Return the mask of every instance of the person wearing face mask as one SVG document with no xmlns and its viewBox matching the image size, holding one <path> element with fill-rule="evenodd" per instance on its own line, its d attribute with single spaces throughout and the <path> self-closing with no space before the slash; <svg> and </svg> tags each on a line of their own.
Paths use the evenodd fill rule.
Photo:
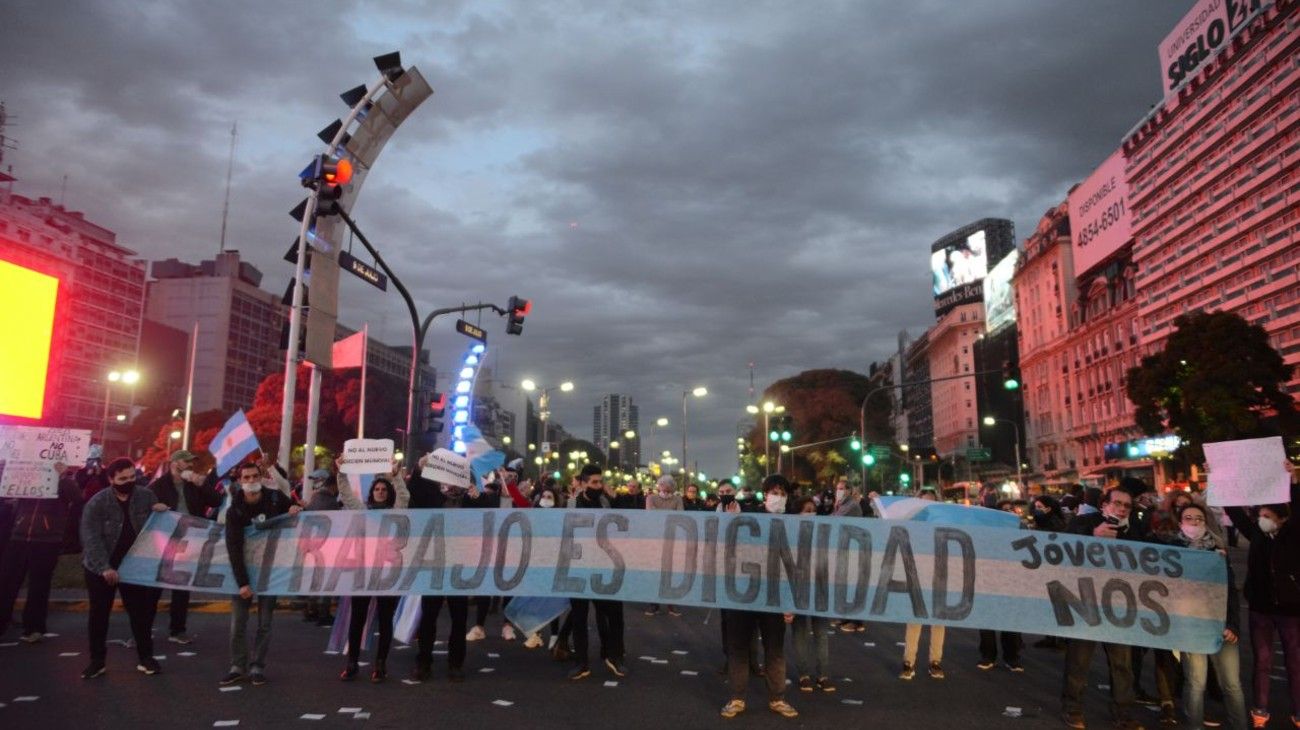
<svg viewBox="0 0 1300 730">
<path fill-rule="evenodd" d="M 331 470 L 319 468 L 312 471 L 304 480 L 303 491 L 304 511 L 335 511 L 343 508 L 339 497 L 337 481 Z M 322 626 L 332 626 L 334 619 L 332 612 L 333 598 L 329 596 L 309 596 L 304 599 L 304 621 Z"/>
<path fill-rule="evenodd" d="M 763 673 L 766 679 L 768 706 L 771 711 L 787 718 L 798 717 L 798 712 L 784 698 L 786 683 L 786 666 L 784 654 L 785 617 L 779 613 L 738 610 L 724 610 L 727 661 L 731 698 L 721 711 L 723 718 L 733 718 L 746 710 L 745 697 L 750 674 L 749 667 L 753 659 L 752 639 L 756 630 L 760 634 L 764 655 Z M 770 514 L 784 514 L 789 482 L 782 475 L 770 475 L 762 482 L 762 490 L 765 495 L 764 506 Z M 733 503 L 723 496 L 720 511 L 729 512 Z"/>
<path fill-rule="evenodd" d="M 231 499 L 226 513 L 225 536 L 230 565 L 239 593 L 231 600 L 231 670 L 219 681 L 222 686 L 233 685 L 247 678 L 255 685 L 266 684 L 265 664 L 270 642 L 272 618 L 276 603 L 276 596 L 255 596 L 250 584 L 245 555 L 245 529 L 286 514 L 295 516 L 301 509 L 281 490 L 264 488 L 264 477 L 261 465 L 254 463 L 242 463 L 235 470 L 239 491 Z M 247 638 L 247 626 L 253 601 L 256 600 L 258 617 L 251 663 Z"/>
<path fill-rule="evenodd" d="M 393 463 L 389 474 L 376 476 L 372 483 L 370 494 L 365 502 L 361 501 L 347 475 L 342 470 L 345 460 L 341 457 L 336 460 L 339 495 L 346 510 L 406 509 L 409 503 L 409 496 L 397 462 Z M 379 636 L 374 665 L 371 675 L 371 682 L 381 682 L 387 678 L 386 663 L 393 637 L 393 622 L 400 596 L 375 596 L 376 620 Z M 371 596 L 353 596 L 351 600 L 346 666 L 339 678 L 345 681 L 351 681 L 359 671 L 359 659 Z"/>
<path fill-rule="evenodd" d="M 685 511 L 703 511 L 706 509 L 705 504 L 705 500 L 700 497 L 697 485 L 693 484 L 688 484 L 683 495 L 683 507 Z"/>
<path fill-rule="evenodd" d="M 207 475 L 193 471 L 195 456 L 191 451 L 180 449 L 171 454 L 167 471 L 148 485 L 159 501 L 167 505 L 169 509 L 204 518 L 209 511 L 219 508 L 223 495 L 216 489 L 217 477 L 214 470 Z M 172 590 L 169 611 L 169 642 L 185 645 L 192 643 L 186 632 L 188 610 L 191 596 L 190 591 Z"/>
<path fill-rule="evenodd" d="M 617 677 L 624 677 L 628 673 L 624 663 L 624 624 L 622 602 L 573 598 L 571 604 L 572 634 L 577 665 L 568 675 L 569 680 L 582 680 L 590 675 L 588 647 L 588 628 L 589 608 L 595 611 L 597 629 L 601 644 L 600 654 L 606 667 Z M 605 487 L 601 468 L 594 464 L 586 464 L 579 473 L 579 490 L 569 501 L 569 509 L 611 509 L 611 502 Z"/>
<path fill-rule="evenodd" d="M 645 509 L 649 510 L 672 511 L 683 511 L 685 507 L 683 497 L 676 492 L 676 482 L 671 476 L 665 475 L 660 477 L 656 483 L 656 491 L 645 498 Z M 653 617 L 658 614 L 661 604 L 648 604 L 644 615 Z M 681 613 L 675 605 L 667 605 L 667 612 L 674 617 L 680 617 Z"/>
<path fill-rule="evenodd" d="M 1032 504 L 1031 518 L 1034 531 L 1057 533 L 1065 532 L 1068 524 L 1068 518 L 1060 501 L 1049 495 L 1042 495 L 1035 498 Z M 1063 638 L 1052 636 L 1045 636 L 1032 645 L 1037 648 L 1063 651 L 1067 645 Z"/>
<path fill-rule="evenodd" d="M 533 496 L 532 507 L 542 509 L 552 509 L 563 503 L 553 479 L 545 478 Z M 554 650 L 561 637 L 564 625 L 559 617 L 550 622 L 550 636 L 548 648 Z M 548 644 L 539 631 L 527 636 L 523 646 L 528 649 L 536 649 Z M 570 654 L 567 645 L 567 631 L 564 635 L 566 642 L 563 653 Z"/>
<path fill-rule="evenodd" d="M 859 518 L 864 516 L 861 501 L 856 493 L 851 489 L 847 478 L 842 476 L 837 479 L 834 489 L 834 500 L 829 514 L 836 517 Z M 847 619 L 839 622 L 839 630 L 845 633 L 865 632 L 865 625 L 859 621 Z"/>
<path fill-rule="evenodd" d="M 1285 465 L 1292 477 L 1292 503 L 1258 506 L 1254 520 L 1242 507 L 1226 507 L 1225 511 L 1239 531 L 1249 542 L 1246 577 L 1243 589 L 1249 609 L 1248 618 L 1253 657 L 1251 718 L 1255 728 L 1265 728 L 1269 722 L 1268 702 L 1274 657 L 1274 636 L 1280 639 L 1291 703 L 1291 723 L 1300 729 L 1300 530 L 1291 518 L 1297 498 L 1296 476 L 1299 472 L 1288 461 Z"/>
<path fill-rule="evenodd" d="M 830 677 L 829 663 L 828 618 L 810 615 L 784 614 L 785 622 L 791 626 L 795 664 L 799 676 L 798 687 L 803 693 L 818 690 L 828 693 L 835 692 L 836 687 Z M 801 498 L 795 502 L 792 513 L 807 517 L 816 516 L 818 507 L 811 498 Z"/>
<path fill-rule="evenodd" d="M 519 473 L 515 469 L 502 469 L 493 473 L 481 491 L 472 485 L 469 491 L 469 496 L 478 507 L 487 509 L 510 508 L 525 508 L 532 505 L 517 488 Z M 488 596 L 478 596 L 474 598 L 475 614 L 475 621 L 466 634 L 466 640 L 471 642 L 485 640 L 487 636 L 486 624 L 489 613 L 493 612 L 495 603 L 503 611 L 510 601 L 509 596 L 499 598 Z M 507 621 L 503 620 L 501 636 L 505 641 L 515 641 L 516 635 L 513 626 Z"/>
<path fill-rule="evenodd" d="M 1099 538 L 1145 542 L 1149 539 L 1141 523 L 1129 520 L 1133 509 L 1133 497 L 1124 489 L 1116 487 L 1108 490 L 1101 496 L 1100 511 L 1076 516 L 1067 529 L 1070 533 L 1093 536 Z M 1064 663 L 1063 718 L 1068 727 L 1080 729 L 1087 727 L 1082 707 L 1083 693 L 1087 685 L 1087 676 L 1097 642 L 1075 638 L 1068 642 Z M 1103 643 L 1110 672 L 1111 715 L 1115 726 L 1121 730 L 1139 729 L 1143 726 L 1132 718 L 1131 714 L 1135 699 L 1130 647 L 1117 644 Z"/>
<path fill-rule="evenodd" d="M 1228 715 L 1228 726 L 1233 730 L 1244 730 L 1248 727 L 1245 700 L 1240 680 L 1239 640 L 1240 630 L 1240 599 L 1236 588 L 1231 564 L 1225 559 L 1227 566 L 1227 581 L 1228 595 L 1225 627 L 1223 631 L 1224 641 L 1219 651 L 1213 655 L 1182 653 L 1181 659 L 1185 680 L 1183 687 L 1183 698 L 1188 727 L 1199 728 L 1204 724 L 1204 698 L 1209 664 L 1213 664 Z M 1213 519 L 1206 508 L 1188 499 L 1176 508 L 1175 519 L 1179 527 L 1177 532 L 1161 541 L 1184 548 L 1215 551 L 1226 556 L 1222 539 L 1210 529 Z"/>
<path fill-rule="evenodd" d="M 167 511 L 148 488 L 136 486 L 135 464 L 128 458 L 117 458 L 104 469 L 109 487 L 96 493 L 85 505 L 80 526 L 80 535 L 84 550 L 82 560 L 89 601 L 88 627 L 90 663 L 82 673 L 82 679 L 93 679 L 106 673 L 106 646 L 109 621 L 116 592 L 120 592 L 129 620 L 138 658 L 136 669 L 147 675 L 159 674 L 161 667 L 153 655 L 152 626 L 158 598 L 158 589 L 120 583 L 117 570 L 152 511 Z"/>
</svg>

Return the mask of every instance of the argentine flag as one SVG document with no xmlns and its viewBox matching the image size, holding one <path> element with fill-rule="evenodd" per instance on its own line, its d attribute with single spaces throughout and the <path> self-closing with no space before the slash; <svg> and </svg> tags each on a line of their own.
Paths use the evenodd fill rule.
<svg viewBox="0 0 1300 730">
<path fill-rule="evenodd" d="M 219 476 L 225 474 L 249 454 L 260 449 L 256 436 L 242 409 L 231 416 L 210 444 L 209 449 L 216 461 L 216 469 Z"/>
<path fill-rule="evenodd" d="M 952 525 L 994 527 L 1010 529 L 1020 529 L 1020 518 L 1013 513 L 982 507 L 951 504 L 911 497 L 893 496 L 882 496 L 874 498 L 873 503 L 878 515 L 885 519 L 907 520 Z"/>
</svg>

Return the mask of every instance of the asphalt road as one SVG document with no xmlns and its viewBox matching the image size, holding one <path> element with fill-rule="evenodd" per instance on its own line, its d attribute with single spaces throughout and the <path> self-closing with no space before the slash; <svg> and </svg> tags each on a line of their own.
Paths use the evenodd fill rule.
<svg viewBox="0 0 1300 730">
<path fill-rule="evenodd" d="M 897 679 L 901 653 L 902 626 L 872 623 L 864 633 L 831 636 L 831 662 L 840 690 L 832 694 L 790 692 L 788 698 L 802 714 L 790 721 L 768 712 L 759 678 L 751 681 L 748 712 L 734 720 L 723 720 L 717 713 L 728 698 L 727 686 L 716 672 L 721 663 L 716 613 L 707 625 L 705 610 L 686 609 L 683 617 L 644 617 L 638 607 L 627 606 L 628 676 L 619 680 L 597 663 L 590 678 L 576 682 L 565 679 L 567 668 L 542 651 L 499 639 L 500 615 L 488 617 L 489 639 L 471 643 L 464 684 L 448 684 L 443 665 L 435 663 L 435 680 L 418 686 L 402 683 L 413 664 L 413 650 L 395 645 L 387 684 L 371 685 L 365 667 L 360 681 L 345 684 L 337 679 L 343 658 L 324 654 L 328 630 L 304 623 L 297 612 L 277 612 L 266 685 L 221 692 L 216 681 L 227 669 L 228 614 L 193 613 L 190 628 L 197 641 L 187 648 L 161 641 L 156 648 L 165 672 L 150 678 L 134 671 L 134 650 L 110 642 L 107 676 L 84 682 L 78 674 L 87 662 L 85 612 L 53 612 L 50 630 L 59 635 L 34 646 L 17 642 L 14 628 L 0 642 L 0 728 L 158 728 L 213 727 L 217 721 L 238 721 L 238 727 L 298 726 L 303 727 L 404 727 L 434 724 L 440 727 L 617 728 L 783 727 L 1058 728 L 1061 653 L 1026 647 L 1023 674 L 977 669 L 977 632 L 949 630 L 945 654 L 946 680 L 932 680 L 922 671 L 910 683 Z M 1089 719 L 1093 727 L 1107 727 L 1104 662 L 1099 655 L 1094 661 Z M 115 613 L 109 641 L 130 637 L 124 613 Z M 165 612 L 156 622 L 155 635 L 165 635 Z M 1010 706 L 1021 708 L 1019 718 L 1004 716 Z M 1149 659 L 1145 686 L 1154 688 Z M 1141 709 L 1139 717 L 1154 720 L 1154 711 Z M 1275 686 L 1276 707 L 1283 707 L 1281 693 Z M 339 710 L 359 707 L 363 716 Z"/>
</svg>

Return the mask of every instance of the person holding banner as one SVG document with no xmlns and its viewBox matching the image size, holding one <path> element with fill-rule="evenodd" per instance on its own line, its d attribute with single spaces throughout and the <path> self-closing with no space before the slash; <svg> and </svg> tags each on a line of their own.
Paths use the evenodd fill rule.
<svg viewBox="0 0 1300 730">
<path fill-rule="evenodd" d="M 255 463 L 242 463 L 235 470 L 239 485 L 239 495 L 233 495 L 226 513 L 225 536 L 230 566 L 238 586 L 238 595 L 231 600 L 231 669 L 219 682 L 226 687 L 248 678 L 254 686 L 267 683 L 265 664 L 270 642 L 272 617 L 276 604 L 276 596 L 255 596 L 251 586 L 244 553 L 245 529 L 286 514 L 295 515 L 302 509 L 283 492 L 276 489 L 264 489 L 262 467 Z M 253 652 L 250 663 L 247 630 L 250 609 L 255 598 L 257 603 L 258 619 Z"/>
<path fill-rule="evenodd" d="M 57 496 L 49 498 L 28 498 L 3 500 L 12 507 L 13 521 L 6 548 L 0 558 L 0 637 L 7 631 L 18 592 L 26 578 L 28 589 L 22 619 L 21 641 L 32 643 L 40 642 L 47 630 L 47 614 L 52 577 L 62 550 L 70 518 L 80 504 L 80 491 L 73 480 L 64 475 L 65 467 L 61 462 L 50 465 L 57 483 Z"/>
<path fill-rule="evenodd" d="M 1300 530 L 1291 518 L 1296 501 L 1296 469 L 1287 460 L 1284 467 L 1292 474 L 1292 502 L 1288 504 L 1272 504 L 1258 507 L 1254 521 L 1242 507 L 1224 507 L 1233 524 L 1250 542 L 1244 591 L 1249 609 L 1248 617 L 1254 661 L 1252 682 L 1253 694 L 1251 716 L 1255 728 L 1265 728 L 1269 722 L 1268 701 L 1273 661 L 1273 642 L 1275 634 L 1281 642 L 1291 700 L 1291 721 L 1300 729 Z"/>
<path fill-rule="evenodd" d="M 152 625 L 157 604 L 158 589 L 119 582 L 118 568 L 152 511 L 168 511 L 147 487 L 137 487 L 135 465 L 129 458 L 122 457 L 111 462 L 105 470 L 110 488 L 98 492 L 86 503 L 80 526 L 80 535 L 84 550 L 82 559 L 89 600 L 88 624 L 90 663 L 81 674 L 82 679 L 98 678 L 106 672 L 106 644 L 110 617 L 114 600 L 119 590 L 128 616 L 138 658 L 137 670 L 147 675 L 159 674 L 161 667 L 153 655 Z"/>
<path fill-rule="evenodd" d="M 463 666 L 467 652 L 468 597 L 464 596 L 422 595 L 420 599 L 420 617 L 417 632 L 416 666 L 411 675 L 411 681 L 426 682 L 432 677 L 432 660 L 438 617 L 445 602 L 447 606 L 451 627 L 447 638 L 448 652 L 448 680 L 456 683 L 464 681 Z M 416 471 L 411 475 L 409 505 L 413 509 L 456 509 L 477 506 L 467 491 L 468 485 L 440 484 L 422 475 L 430 457 L 426 455 L 419 459 Z"/>
<path fill-rule="evenodd" d="M 785 614 L 785 622 L 791 625 L 796 669 L 799 676 L 798 685 L 801 692 L 812 692 L 816 689 L 827 693 L 836 692 L 836 687 L 830 677 L 829 662 L 828 619 L 821 616 Z M 796 503 L 793 513 L 807 516 L 817 516 L 817 505 L 812 498 L 801 498 Z"/>
<path fill-rule="evenodd" d="M 676 493 L 676 482 L 671 476 L 663 475 L 656 483 L 656 493 L 644 497 L 644 509 L 651 510 L 684 511 L 684 502 L 682 496 Z M 644 615 L 651 616 L 656 616 L 661 606 L 656 603 L 648 604 Z M 678 607 L 669 604 L 666 609 L 671 616 L 678 617 L 682 615 Z M 633 484 L 638 484 L 635 480 L 631 480 L 628 484 L 630 492 Z"/>
<path fill-rule="evenodd" d="M 206 476 L 193 472 L 194 456 L 190 451 L 182 449 L 171 453 L 167 472 L 149 484 L 149 489 L 154 492 L 158 500 L 172 510 L 199 517 L 206 517 L 209 510 L 220 508 L 223 496 L 216 488 L 217 481 L 215 471 Z M 172 590 L 169 611 L 169 642 L 185 645 L 192 643 L 186 632 L 191 593 L 183 590 Z"/>
<path fill-rule="evenodd" d="M 745 696 L 750 674 L 749 667 L 752 659 L 751 641 L 756 629 L 760 635 L 764 654 L 764 668 L 769 710 L 787 718 L 798 717 L 798 712 L 784 698 L 786 683 L 786 665 L 784 653 L 785 620 L 783 614 L 765 612 L 723 609 L 726 616 L 726 646 L 731 697 L 720 713 L 725 718 L 733 718 L 746 710 Z M 784 476 L 778 474 L 765 477 L 761 487 L 765 497 L 761 510 L 770 514 L 780 515 L 785 513 L 789 483 Z"/>
<path fill-rule="evenodd" d="M 572 680 L 582 680 L 590 675 L 588 647 L 588 608 L 594 609 L 601 646 L 600 653 L 606 667 L 617 677 L 626 677 L 627 670 L 624 664 L 624 636 L 623 603 L 614 601 L 582 599 L 574 598 L 571 602 L 572 631 L 575 657 L 578 663 L 568 676 Z M 611 503 L 606 490 L 600 465 L 586 464 L 579 473 L 580 490 L 569 502 L 569 509 L 611 509 Z"/>
<path fill-rule="evenodd" d="M 1240 666 L 1238 641 L 1240 633 L 1240 600 L 1230 563 L 1227 567 L 1227 581 L 1228 595 L 1226 622 L 1223 632 L 1224 643 L 1218 653 L 1211 655 L 1182 652 L 1182 663 L 1184 675 L 1183 695 L 1184 707 L 1189 727 L 1200 728 L 1204 723 L 1204 700 L 1209 665 L 1213 664 L 1228 714 L 1228 725 L 1233 730 L 1247 730 L 1247 721 L 1244 695 L 1240 680 Z M 1201 505 L 1188 500 L 1179 507 L 1175 518 L 1179 526 L 1178 533 L 1164 540 L 1169 544 L 1187 548 L 1216 551 L 1227 556 L 1221 538 L 1208 527 L 1213 524 L 1207 509 Z"/>
<path fill-rule="evenodd" d="M 1070 533 L 1102 538 L 1144 542 L 1148 539 L 1141 522 L 1129 521 L 1134 506 L 1133 497 L 1121 487 L 1112 487 L 1102 495 L 1100 511 L 1076 516 L 1069 526 Z M 1064 721 L 1068 727 L 1080 730 L 1086 727 L 1082 706 L 1082 697 L 1087 684 L 1088 671 L 1097 642 L 1075 638 L 1068 641 L 1065 659 L 1062 697 Z M 1143 726 L 1129 716 L 1135 701 L 1134 681 L 1130 647 L 1125 645 L 1103 643 L 1110 672 L 1111 715 L 1116 728 L 1123 730 L 1140 730 Z"/>
<path fill-rule="evenodd" d="M 397 462 L 393 462 L 390 474 L 378 476 L 373 481 L 370 494 L 364 504 L 342 468 L 345 458 L 336 459 L 339 496 L 346 510 L 407 509 L 410 497 Z M 400 596 L 378 596 L 373 599 L 376 605 L 376 620 L 378 624 L 379 640 L 371 677 L 372 682 L 383 682 L 387 677 L 386 663 L 393 637 L 393 622 Z M 354 680 L 359 668 L 359 655 L 363 642 L 368 610 L 373 597 L 366 595 L 351 597 L 346 666 L 339 678 L 345 681 Z"/>
<path fill-rule="evenodd" d="M 915 667 L 923 625 L 918 623 L 907 623 L 905 630 L 904 652 L 902 668 L 898 677 L 903 680 L 912 680 L 915 676 Z M 928 673 L 932 679 L 945 679 L 945 673 L 942 667 L 942 660 L 947 628 L 941 624 L 929 624 L 929 662 Z M 926 489 L 918 493 L 918 499 L 934 502 L 938 501 L 935 491 Z M 880 496 L 873 492 L 870 496 L 875 500 Z"/>
</svg>

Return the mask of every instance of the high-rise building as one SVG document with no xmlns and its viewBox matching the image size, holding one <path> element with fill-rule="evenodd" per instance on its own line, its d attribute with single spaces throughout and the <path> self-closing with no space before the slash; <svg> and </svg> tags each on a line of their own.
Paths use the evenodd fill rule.
<svg viewBox="0 0 1300 730">
<path fill-rule="evenodd" d="M 975 343 L 984 333 L 983 302 L 961 304 L 948 310 L 929 331 L 928 353 L 930 378 L 945 379 L 931 384 L 933 423 L 933 447 L 941 459 L 957 461 L 965 458 L 968 449 L 980 446 L 980 430 L 976 378 Z M 954 377 L 967 374 L 972 377 Z"/>
<path fill-rule="evenodd" d="M 934 447 L 934 425 L 930 378 L 930 367 L 928 351 L 929 335 L 928 329 L 909 344 L 905 352 L 904 365 L 905 382 L 910 384 L 902 388 L 903 404 L 906 414 L 909 451 L 915 456 L 928 454 Z"/>
<path fill-rule="evenodd" d="M 611 394 L 604 397 L 599 405 L 593 408 L 593 437 L 592 442 L 606 453 L 611 465 L 624 468 L 633 467 L 640 462 L 640 449 L 639 410 L 629 395 Z M 634 438 L 626 438 L 625 433 L 630 431 L 634 433 Z M 611 448 L 611 443 L 619 443 L 618 448 Z"/>
<path fill-rule="evenodd" d="M 1072 428 L 1070 358 L 1067 346 L 1072 308 L 1076 299 L 1068 204 L 1063 202 L 1044 213 L 1032 235 L 1027 240 L 1013 279 L 1024 407 L 1026 451 L 1022 459 L 1030 464 L 1033 476 L 1048 482 L 1068 482 L 1077 480 L 1077 456 L 1071 434 Z"/>
<path fill-rule="evenodd" d="M 283 368 L 283 352 L 279 347 L 280 330 L 285 316 L 285 308 L 277 295 L 260 289 L 262 274 L 254 265 L 240 261 L 239 251 L 227 250 L 210 260 L 194 265 L 171 259 L 153 262 L 151 272 L 154 278 L 148 285 L 146 310 L 148 318 L 187 332 L 198 322 L 198 337 L 193 406 L 195 412 L 217 409 L 229 412 L 252 406 L 257 387 L 265 376 Z"/>
<path fill-rule="evenodd" d="M 92 430 L 96 441 L 104 440 L 107 455 L 126 450 L 126 429 L 135 410 L 136 389 L 149 381 L 150 373 L 142 372 L 139 384 L 109 383 L 108 374 L 111 370 L 137 369 L 145 288 L 145 262 L 135 258 L 135 252 L 118 244 L 115 233 L 87 220 L 81 212 L 68 210 L 46 198 L 35 200 L 0 190 L 0 258 L 17 265 L 32 268 L 57 277 L 64 292 L 66 316 L 55 335 L 60 344 L 50 365 L 49 393 L 53 396 L 45 405 L 41 424 Z"/>
<path fill-rule="evenodd" d="M 1189 70 L 1180 65 L 1168 96 L 1124 138 L 1125 173 L 1131 198 L 1136 292 L 1135 329 L 1144 354 L 1160 350 L 1173 330 L 1173 319 L 1193 310 L 1232 311 L 1267 329 L 1273 345 L 1291 366 L 1300 365 L 1300 131 L 1297 127 L 1297 95 L 1300 91 L 1300 6 L 1297 2 L 1243 3 L 1237 5 L 1259 15 L 1216 19 L 1228 32 L 1206 35 L 1206 43 L 1219 42 Z M 1294 368 L 1288 391 L 1300 395 L 1300 368 Z"/>
</svg>

